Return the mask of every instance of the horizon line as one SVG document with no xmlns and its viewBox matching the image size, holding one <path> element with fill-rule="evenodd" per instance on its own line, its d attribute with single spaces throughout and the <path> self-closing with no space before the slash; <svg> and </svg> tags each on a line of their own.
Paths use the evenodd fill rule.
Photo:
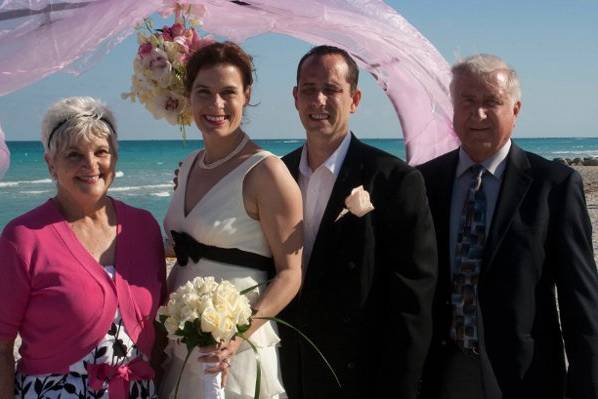
<svg viewBox="0 0 598 399">
<path fill-rule="evenodd" d="M 118 142 L 130 142 L 153 141 L 170 141 L 193 142 L 202 142 L 204 139 L 186 139 L 178 138 L 174 139 L 168 138 L 154 138 L 150 139 L 134 138 L 132 139 L 118 139 Z M 529 137 L 511 137 L 516 140 L 522 139 L 598 139 L 598 137 L 594 136 L 531 136 Z M 303 138 L 256 138 L 251 140 L 256 141 L 272 141 L 276 140 L 281 141 L 281 140 L 288 141 L 304 141 L 307 139 Z M 394 138 L 382 137 L 359 137 L 360 140 L 394 140 L 405 141 L 403 137 Z M 38 139 L 33 140 L 29 139 L 21 140 L 17 139 L 13 139 L 4 141 L 7 143 L 24 142 L 42 142 Z"/>
</svg>

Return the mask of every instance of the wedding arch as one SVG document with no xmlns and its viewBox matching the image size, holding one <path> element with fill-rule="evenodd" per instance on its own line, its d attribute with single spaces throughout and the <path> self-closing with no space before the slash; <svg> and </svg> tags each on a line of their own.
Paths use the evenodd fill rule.
<svg viewBox="0 0 598 399">
<path fill-rule="evenodd" d="M 288 35 L 313 44 L 331 44 L 347 50 L 356 60 L 360 66 L 371 74 L 390 100 L 399 118 L 404 136 L 408 161 L 412 164 L 419 164 L 456 147 L 458 142 L 451 126 L 452 111 L 448 89 L 450 72 L 448 64 L 431 43 L 405 19 L 381 0 L 180 0 L 0 0 L 0 95 L 6 95 L 60 70 L 68 71 L 77 74 L 92 66 L 102 56 L 132 33 L 136 25 L 155 12 L 167 16 L 173 13 L 176 3 L 191 7 L 202 22 L 202 30 L 238 42 L 268 32 Z M 0 179 L 8 166 L 9 156 L 0 127 Z"/>
</svg>

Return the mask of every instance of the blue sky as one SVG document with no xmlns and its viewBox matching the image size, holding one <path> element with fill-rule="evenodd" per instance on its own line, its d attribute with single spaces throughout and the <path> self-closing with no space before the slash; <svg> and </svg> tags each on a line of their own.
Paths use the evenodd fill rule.
<svg viewBox="0 0 598 399">
<path fill-rule="evenodd" d="M 480 52 L 497 54 L 518 70 L 523 88 L 523 109 L 515 133 L 516 137 L 577 137 L 598 136 L 598 0 L 508 0 L 498 1 L 452 0 L 386 1 L 427 37 L 451 64 L 461 57 Z M 39 125 L 47 107 L 57 99 L 73 95 L 90 95 L 101 98 L 113 108 L 119 122 L 121 139 L 176 139 L 180 137 L 178 129 L 152 117 L 142 106 L 121 99 L 120 94 L 128 90 L 133 58 L 137 45 L 132 35 L 87 72 L 77 77 L 64 73 L 55 74 L 18 91 L 0 98 L 0 120 L 9 140 L 36 140 L 39 136 Z M 253 138 L 296 138 L 304 135 L 294 108 L 291 95 L 297 61 L 312 45 L 286 36 L 268 34 L 247 40 L 242 46 L 255 57 L 257 79 L 252 100 L 259 105 L 248 110 L 245 128 Z M 367 73 L 363 73 L 360 84 L 364 93 L 362 103 L 351 124 L 359 137 L 401 138 L 400 125 L 389 102 Z M 199 133 L 194 126 L 188 133 L 190 138 L 199 138 Z"/>
</svg>

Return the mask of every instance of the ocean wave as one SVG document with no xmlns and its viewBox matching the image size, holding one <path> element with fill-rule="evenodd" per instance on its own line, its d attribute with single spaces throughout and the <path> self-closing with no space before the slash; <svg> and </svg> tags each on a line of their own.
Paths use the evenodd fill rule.
<svg viewBox="0 0 598 399">
<path fill-rule="evenodd" d="M 598 155 L 598 150 L 594 149 L 595 150 L 575 150 L 569 151 L 565 150 L 561 151 L 552 151 L 549 153 L 554 154 L 560 154 L 564 155 L 571 154 L 579 156 L 590 155 L 594 156 Z"/>
<path fill-rule="evenodd" d="M 34 195 L 38 195 L 48 193 L 52 191 L 53 190 L 32 190 L 28 191 L 20 191 L 19 194 Z"/>
<path fill-rule="evenodd" d="M 22 185 L 31 184 L 51 184 L 52 180 L 49 178 L 44 178 L 46 179 L 28 180 L 16 181 L 12 181 L 0 182 L 0 188 L 5 187 L 14 187 Z"/>
<path fill-rule="evenodd" d="M 10 181 L 0 182 L 0 188 L 9 187 L 14 187 L 23 185 L 44 184 L 52 184 L 53 180 L 49 178 L 43 178 L 45 179 L 26 180 L 14 181 Z M 124 172 L 120 171 L 115 172 L 115 177 L 119 178 L 124 176 Z"/>
<path fill-rule="evenodd" d="M 132 186 L 117 187 L 113 187 L 108 191 L 115 192 L 121 192 L 132 191 L 143 190 L 165 188 L 172 188 L 173 184 L 169 183 L 167 184 L 156 184 L 152 185 Z"/>
</svg>

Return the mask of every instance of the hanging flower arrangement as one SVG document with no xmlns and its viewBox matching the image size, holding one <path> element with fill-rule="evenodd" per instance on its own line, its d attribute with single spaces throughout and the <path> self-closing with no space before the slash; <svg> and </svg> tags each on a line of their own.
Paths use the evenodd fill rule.
<svg viewBox="0 0 598 399">
<path fill-rule="evenodd" d="M 191 8 L 176 4 L 175 9 L 175 23 L 170 26 L 165 26 L 160 29 L 155 29 L 150 19 L 145 19 L 143 24 L 137 28 L 138 51 L 133 61 L 133 72 L 130 91 L 122 94 L 122 98 L 135 102 L 139 101 L 156 119 L 165 119 L 168 123 L 179 126 L 184 138 L 185 134 L 185 127 L 190 125 L 192 121 L 192 115 L 185 91 L 184 82 L 187 61 L 194 52 L 215 41 L 211 36 L 200 37 L 195 27 L 200 25 L 200 21 L 191 14 Z"/>
</svg>

